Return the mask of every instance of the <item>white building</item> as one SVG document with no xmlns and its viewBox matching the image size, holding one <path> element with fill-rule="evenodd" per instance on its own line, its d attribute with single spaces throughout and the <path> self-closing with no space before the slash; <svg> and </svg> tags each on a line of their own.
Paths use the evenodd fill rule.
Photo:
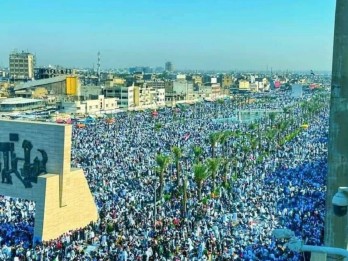
<svg viewBox="0 0 348 261">
<path fill-rule="evenodd" d="M 134 107 L 134 86 L 127 86 L 129 87 L 121 86 L 116 86 L 109 88 L 105 89 L 106 98 L 107 97 L 113 97 L 118 99 L 118 103 L 120 108 L 125 108 Z"/>
<path fill-rule="evenodd" d="M 156 90 L 155 96 L 156 95 L 155 99 L 157 106 L 165 106 L 165 89 L 163 88 L 154 89 Z"/>
<path fill-rule="evenodd" d="M 60 107 L 60 112 L 71 114 L 93 114 L 110 113 L 114 112 L 119 108 L 118 103 L 117 104 L 118 100 L 117 98 L 105 98 L 104 95 L 100 95 L 99 94 L 98 99 L 93 100 L 77 101 L 62 101 Z"/>
</svg>

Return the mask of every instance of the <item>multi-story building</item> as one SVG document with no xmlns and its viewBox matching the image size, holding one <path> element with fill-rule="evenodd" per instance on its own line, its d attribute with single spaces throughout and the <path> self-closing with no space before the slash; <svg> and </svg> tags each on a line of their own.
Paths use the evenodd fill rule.
<svg viewBox="0 0 348 261">
<path fill-rule="evenodd" d="M 34 70 L 36 59 L 35 60 L 35 55 L 31 54 L 32 53 L 21 51 L 23 52 L 14 52 L 10 54 L 9 58 L 10 78 L 14 80 L 30 80 L 34 79 Z"/>
<path fill-rule="evenodd" d="M 249 81 L 245 80 L 240 80 L 239 83 L 239 91 L 249 91 L 250 89 L 250 85 Z"/>
<path fill-rule="evenodd" d="M 220 84 L 214 83 L 216 84 L 212 84 L 211 87 L 211 95 L 212 97 L 210 98 L 215 99 L 216 99 L 220 97 L 222 95 L 221 90 Z"/>
<path fill-rule="evenodd" d="M 198 86 L 202 85 L 203 81 L 203 79 L 202 75 L 192 75 L 192 80 L 194 85 L 198 85 Z"/>
<path fill-rule="evenodd" d="M 165 63 L 165 71 L 169 72 L 173 72 L 174 70 L 172 62 L 169 61 Z"/>
<path fill-rule="evenodd" d="M 155 101 L 157 106 L 165 106 L 165 89 L 163 88 L 158 88 L 154 90 L 156 91 L 155 95 Z"/>
<path fill-rule="evenodd" d="M 151 87 L 157 89 L 165 89 L 165 82 L 161 80 L 153 80 L 151 81 L 147 81 L 145 82 L 148 87 Z"/>
<path fill-rule="evenodd" d="M 173 93 L 178 95 L 178 94 L 183 96 L 185 100 L 191 100 L 193 95 L 193 85 L 191 82 L 183 81 L 174 81 L 173 84 Z"/>
<path fill-rule="evenodd" d="M 222 94 L 227 95 L 231 94 L 230 93 L 230 89 L 233 85 L 233 79 L 232 75 L 225 74 L 221 76 L 221 82 Z"/>
<path fill-rule="evenodd" d="M 118 99 L 118 103 L 120 108 L 127 108 L 134 107 L 134 86 L 112 86 L 114 87 L 106 88 L 104 92 L 105 92 L 106 97 L 113 97 Z"/>
<path fill-rule="evenodd" d="M 153 105 L 154 105 L 154 100 L 153 98 L 155 91 L 154 89 L 145 85 L 146 86 L 135 86 L 134 89 L 134 105 L 137 107 L 149 107 Z"/>
<path fill-rule="evenodd" d="M 142 86 L 135 86 L 134 89 L 134 105 L 137 107 L 148 108 L 153 107 L 164 106 L 165 104 L 165 89 L 163 88 L 158 88 L 156 89 L 145 84 Z"/>
<path fill-rule="evenodd" d="M 75 70 L 74 69 L 58 68 L 35 68 L 34 71 L 34 75 L 36 80 L 43 79 L 45 79 L 59 76 L 64 75 L 73 75 L 75 74 Z"/>
</svg>

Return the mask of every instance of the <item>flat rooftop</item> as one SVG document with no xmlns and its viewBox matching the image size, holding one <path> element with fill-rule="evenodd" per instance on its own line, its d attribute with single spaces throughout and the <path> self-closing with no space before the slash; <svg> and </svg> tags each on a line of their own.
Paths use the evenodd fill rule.
<svg viewBox="0 0 348 261">
<path fill-rule="evenodd" d="M 36 99 L 23 98 L 17 97 L 19 98 L 9 98 L 1 100 L 0 99 L 0 104 L 12 105 L 19 104 L 25 104 L 30 103 L 43 101 L 44 100 Z"/>
</svg>

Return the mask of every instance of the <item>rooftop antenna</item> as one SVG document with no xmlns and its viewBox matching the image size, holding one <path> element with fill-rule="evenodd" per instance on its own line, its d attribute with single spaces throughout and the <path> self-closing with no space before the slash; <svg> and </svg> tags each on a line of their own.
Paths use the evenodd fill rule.
<svg viewBox="0 0 348 261">
<path fill-rule="evenodd" d="M 100 51 L 98 51 L 98 57 L 97 70 L 98 82 L 98 86 L 100 83 Z"/>
</svg>

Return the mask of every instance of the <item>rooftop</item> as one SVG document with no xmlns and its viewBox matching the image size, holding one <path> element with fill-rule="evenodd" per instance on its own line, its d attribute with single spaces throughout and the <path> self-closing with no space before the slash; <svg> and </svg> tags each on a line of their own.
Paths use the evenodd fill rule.
<svg viewBox="0 0 348 261">
<path fill-rule="evenodd" d="M 0 99 L 0 104 L 12 105 L 17 104 L 23 104 L 35 102 L 39 102 L 43 100 L 37 99 L 33 99 L 23 98 L 17 97 L 19 98 L 9 98 L 1 100 Z"/>
<path fill-rule="evenodd" d="M 61 75 L 63 76 L 59 76 L 45 79 L 31 81 L 20 84 L 16 86 L 15 87 L 14 89 L 15 91 L 25 89 L 31 88 L 37 86 L 49 84 L 57 82 L 63 81 L 66 79 L 67 75 Z"/>
</svg>

